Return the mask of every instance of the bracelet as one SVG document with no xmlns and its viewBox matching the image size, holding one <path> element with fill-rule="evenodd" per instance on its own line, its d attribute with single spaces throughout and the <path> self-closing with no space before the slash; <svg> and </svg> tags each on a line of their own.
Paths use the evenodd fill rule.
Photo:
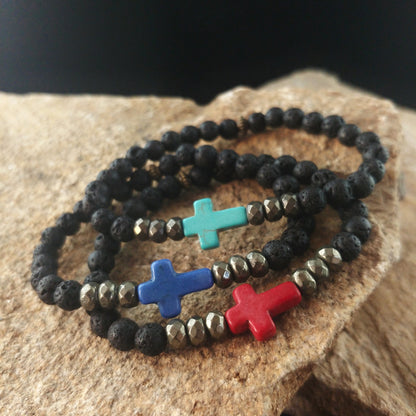
<svg viewBox="0 0 416 416">
<path fill-rule="evenodd" d="M 116 159 L 108 170 L 100 172 L 96 181 L 87 186 L 85 198 L 76 204 L 73 213 L 66 213 L 58 219 L 56 226 L 46 229 L 42 234 L 41 243 L 35 250 L 32 266 L 32 285 L 45 303 L 56 303 L 65 309 L 79 308 L 81 284 L 73 281 L 64 282 L 55 274 L 57 251 L 62 245 L 66 236 L 77 232 L 80 221 L 89 221 L 102 208 L 108 207 L 112 199 L 127 200 L 123 208 L 125 212 L 137 217 L 144 207 L 153 210 L 160 208 L 161 196 L 172 198 L 179 194 L 181 186 L 187 186 L 191 183 L 198 186 L 208 185 L 212 177 L 223 182 L 230 180 L 234 174 L 239 178 L 254 177 L 266 188 L 273 186 L 275 194 L 285 174 L 292 172 L 299 183 L 304 184 L 321 182 L 324 194 L 329 204 L 340 210 L 341 217 L 350 218 L 343 226 L 344 231 L 334 237 L 331 247 L 318 250 L 317 260 L 310 261 L 306 269 L 296 270 L 291 277 L 292 282 L 287 282 L 257 296 L 249 284 L 242 284 L 232 292 L 237 305 L 226 312 L 225 316 L 210 311 L 204 323 L 200 318 L 191 318 L 184 327 L 175 320 L 164 328 L 158 324 L 147 324 L 140 328 L 132 321 L 125 318 L 119 319 L 116 310 L 99 310 L 91 314 L 92 329 L 99 335 L 108 337 L 113 345 L 120 349 L 132 349 L 136 338 L 136 346 L 145 354 L 154 355 L 165 349 L 167 340 L 171 346 L 182 346 L 188 337 L 193 345 L 199 345 L 206 337 L 205 324 L 213 339 L 217 338 L 215 334 L 226 332 L 227 322 L 232 332 L 237 334 L 250 328 L 257 339 L 266 339 L 274 334 L 275 328 L 271 317 L 301 302 L 301 294 L 307 294 L 315 290 L 319 274 L 327 275 L 328 266 L 339 265 L 342 260 L 349 261 L 357 256 L 371 229 L 371 225 L 366 218 L 367 210 L 364 204 L 357 199 L 369 196 L 376 182 L 382 179 L 389 152 L 381 145 L 377 135 L 370 132 L 361 133 L 357 125 L 345 124 L 339 116 L 323 117 L 317 113 L 304 114 L 300 109 L 290 109 L 285 112 L 274 107 L 264 115 L 256 112 L 240 123 L 240 128 L 233 120 L 225 120 L 219 126 L 210 121 L 202 124 L 199 129 L 188 125 L 180 133 L 168 132 L 163 135 L 161 142 L 149 141 L 143 150 L 137 146 L 130 148 L 125 159 Z M 347 180 L 333 177 L 332 172 L 323 169 L 319 172 L 312 162 L 307 163 L 297 162 L 289 156 L 282 156 L 275 160 L 269 156 L 237 155 L 230 149 L 218 153 L 212 146 L 204 145 L 195 150 L 193 146 L 201 138 L 207 141 L 214 140 L 219 133 L 228 140 L 241 132 L 259 133 L 267 128 L 279 127 L 283 124 L 289 128 L 302 128 L 313 134 L 323 133 L 332 138 L 337 136 L 342 143 L 348 146 L 356 145 L 363 157 L 363 162 L 358 171 L 350 175 Z M 126 215 L 110 223 L 112 237 L 100 238 L 116 246 L 115 236 L 124 241 L 131 239 L 134 221 Z M 315 188 L 310 187 L 302 190 L 296 195 L 283 195 L 291 203 L 304 210 L 306 206 L 301 196 Z M 195 163 L 188 175 L 172 176 L 179 171 L 178 167 Z M 159 167 L 147 170 L 142 169 L 148 157 L 152 160 L 159 160 Z M 149 185 L 149 177 L 157 178 L 159 174 L 164 175 L 155 189 Z M 261 310 L 263 318 L 259 321 L 250 315 Z M 258 306 L 253 310 L 254 299 L 261 299 L 262 309 Z M 141 190 L 140 199 L 132 196 L 133 189 Z M 269 246 L 272 254 L 276 251 L 276 244 L 274 239 Z M 175 155 L 164 154 L 165 150 L 176 151 Z M 177 228 L 178 221 L 172 223 Z"/>
</svg>

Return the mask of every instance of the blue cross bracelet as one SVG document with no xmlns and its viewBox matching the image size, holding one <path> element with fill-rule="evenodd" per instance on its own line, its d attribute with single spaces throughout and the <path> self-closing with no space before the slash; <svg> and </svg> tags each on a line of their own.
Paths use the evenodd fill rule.
<svg viewBox="0 0 416 416">
<path fill-rule="evenodd" d="M 195 235 L 198 235 L 201 248 L 204 250 L 215 248 L 219 246 L 218 231 L 230 228 L 242 226 L 248 224 L 246 208 L 241 206 L 220 211 L 214 211 L 212 202 L 210 198 L 206 198 L 193 202 L 195 214 L 194 216 L 183 219 L 183 223 L 184 235 L 187 237 Z"/>
<path fill-rule="evenodd" d="M 184 273 L 176 273 L 170 260 L 166 259 L 162 259 L 151 263 L 151 280 L 143 283 L 138 286 L 138 295 L 140 302 L 144 304 L 157 303 L 161 314 L 165 318 L 171 318 L 180 314 L 181 310 L 181 298 L 186 294 L 207 289 L 213 286 L 214 282 L 211 270 L 207 268 L 204 268 Z"/>
</svg>

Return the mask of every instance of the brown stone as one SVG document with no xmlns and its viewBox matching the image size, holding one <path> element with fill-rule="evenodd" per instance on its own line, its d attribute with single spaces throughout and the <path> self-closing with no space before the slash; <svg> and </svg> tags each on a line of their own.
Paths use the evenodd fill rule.
<svg viewBox="0 0 416 416">
<path fill-rule="evenodd" d="M 399 116 L 391 102 L 355 92 L 304 89 L 273 85 L 256 91 L 240 87 L 221 95 L 207 106 L 201 107 L 189 100 L 148 97 L 129 98 L 97 96 L 65 96 L 0 94 L 0 133 L 2 149 L 0 157 L 0 211 L 3 222 L 0 233 L 1 264 L 0 323 L 0 396 L 4 414 L 101 414 L 169 415 L 278 414 L 310 374 L 313 365 L 324 357 L 352 314 L 368 297 L 398 257 L 398 188 L 399 166 L 398 153 L 402 138 Z M 158 138 L 165 131 L 209 119 L 220 121 L 226 117 L 237 119 L 254 111 L 265 111 L 274 104 L 286 108 L 298 106 L 307 111 L 319 110 L 326 115 L 337 113 L 366 130 L 375 130 L 391 152 L 386 175 L 368 201 L 374 231 L 359 259 L 343 267 L 332 283 L 324 284 L 317 296 L 277 318 L 277 337 L 263 343 L 257 342 L 248 334 L 198 348 L 192 348 L 151 358 L 134 351 L 126 353 L 112 349 L 107 341 L 91 334 L 85 311 L 66 312 L 40 303 L 29 284 L 31 253 L 43 228 L 51 225 L 62 212 L 71 211 L 73 204 L 82 197 L 85 186 L 115 158 L 122 156 L 130 145 Z M 231 254 L 245 254 L 281 234 L 284 221 L 222 232 L 220 248 L 202 253 L 196 240 L 168 241 L 160 245 L 149 241 L 124 244 L 111 277 L 116 283 L 127 280 L 144 281 L 150 277 L 149 264 L 157 258 L 170 258 L 177 272 L 211 266 L 215 260 L 227 260 Z M 234 142 L 218 141 L 217 148 L 233 147 L 240 153 L 292 154 L 299 159 L 314 160 L 317 165 L 345 173 L 356 170 L 360 162 L 358 153 L 331 140 L 281 128 Z M 160 211 L 158 217 L 167 219 L 178 215 L 185 217 L 193 214 L 192 200 L 211 196 L 219 210 L 272 196 L 251 180 L 223 185 L 216 184 L 195 193 L 190 189 L 176 202 Z M 67 240 L 61 255 L 60 276 L 81 281 L 88 272 L 86 261 L 95 234 L 89 226 L 83 226 L 79 234 Z M 232 287 L 190 295 L 184 299 L 181 319 L 186 320 L 195 313 L 204 316 L 210 310 L 224 311 L 232 305 Z M 326 209 L 317 219 L 321 231 L 312 238 L 312 248 L 292 265 L 291 270 L 302 264 L 339 229 L 339 221 L 333 211 Z M 140 324 L 161 319 L 156 306 L 140 306 L 124 312 Z M 288 278 L 278 273 L 272 273 L 263 279 L 249 280 L 258 291 L 263 291 Z"/>
</svg>

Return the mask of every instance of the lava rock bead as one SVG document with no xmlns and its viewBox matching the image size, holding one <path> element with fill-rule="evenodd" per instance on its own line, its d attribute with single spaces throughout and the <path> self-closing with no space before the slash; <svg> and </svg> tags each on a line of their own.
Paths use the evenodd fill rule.
<svg viewBox="0 0 416 416">
<path fill-rule="evenodd" d="M 149 159 L 153 161 L 159 160 L 161 158 L 165 151 L 165 149 L 163 145 L 160 141 L 154 140 L 151 140 L 147 141 L 144 147 Z"/>
<path fill-rule="evenodd" d="M 111 325 L 121 317 L 117 310 L 112 309 L 110 310 L 98 310 L 91 312 L 90 317 L 90 325 L 92 332 L 102 338 L 107 338 L 108 331 Z"/>
<path fill-rule="evenodd" d="M 105 272 L 100 270 L 96 270 L 98 271 L 95 271 L 86 276 L 83 283 L 84 285 L 88 283 L 95 283 L 100 284 L 108 280 L 109 280 L 109 275 Z"/>
<path fill-rule="evenodd" d="M 283 155 L 279 157 L 274 161 L 274 165 L 277 170 L 281 175 L 290 174 L 291 174 L 297 162 L 295 158 L 289 155 Z"/>
<path fill-rule="evenodd" d="M 283 122 L 285 126 L 291 129 L 296 129 L 301 127 L 304 115 L 304 113 L 301 109 L 297 108 L 290 108 L 284 112 L 283 118 Z"/>
<path fill-rule="evenodd" d="M 292 173 L 295 178 L 302 184 L 310 184 L 312 175 L 318 170 L 316 164 L 311 161 L 299 161 L 295 166 Z"/>
<path fill-rule="evenodd" d="M 266 112 L 265 117 L 265 121 L 267 126 L 273 128 L 280 127 L 283 123 L 283 115 L 284 113 L 282 109 L 277 107 L 273 107 Z"/>
<path fill-rule="evenodd" d="M 302 127 L 307 133 L 312 134 L 319 134 L 321 131 L 323 119 L 323 117 L 320 113 L 316 112 L 312 112 L 304 116 L 302 123 Z"/>
<path fill-rule="evenodd" d="M 358 170 L 363 171 L 371 175 L 374 179 L 377 184 L 383 178 L 385 173 L 385 169 L 384 164 L 379 160 L 375 159 L 371 159 L 363 162 L 360 166 Z"/>
<path fill-rule="evenodd" d="M 354 200 L 348 205 L 340 208 L 339 211 L 340 218 L 344 221 L 354 216 L 357 216 L 368 217 L 368 209 L 365 203 L 360 200 Z"/>
<path fill-rule="evenodd" d="M 266 243 L 262 250 L 262 253 L 269 263 L 269 267 L 273 270 L 281 270 L 288 266 L 293 256 L 293 252 L 290 246 L 286 243 L 279 240 L 273 240 Z"/>
<path fill-rule="evenodd" d="M 174 151 L 178 148 L 181 143 L 180 134 L 174 131 L 168 131 L 163 134 L 161 138 L 161 142 L 166 150 L 170 151 Z"/>
<path fill-rule="evenodd" d="M 208 145 L 204 145 L 197 148 L 194 155 L 194 162 L 197 167 L 207 170 L 212 170 L 216 166 L 217 156 L 217 150 L 212 146 Z"/>
<path fill-rule="evenodd" d="M 179 181 L 176 177 L 169 175 L 167 175 L 159 181 L 157 188 L 157 189 L 161 191 L 162 195 L 167 198 L 172 199 L 178 197 L 181 191 L 181 185 Z"/>
<path fill-rule="evenodd" d="M 273 191 L 276 196 L 280 196 L 286 193 L 296 193 L 299 191 L 300 187 L 298 180 L 294 177 L 290 175 L 284 175 L 277 178 L 272 185 Z"/>
<path fill-rule="evenodd" d="M 33 289 L 37 290 L 37 286 L 41 279 L 46 276 L 56 274 L 57 270 L 57 268 L 49 266 L 42 266 L 32 271 L 32 272 L 30 281 Z"/>
<path fill-rule="evenodd" d="M 209 185 L 210 182 L 212 178 L 212 172 L 205 169 L 200 168 L 196 166 L 194 166 L 189 173 L 189 177 L 191 181 L 194 185 L 203 187 Z"/>
<path fill-rule="evenodd" d="M 202 139 L 206 141 L 212 141 L 216 139 L 218 137 L 219 133 L 219 128 L 217 124 L 215 122 L 211 121 L 206 121 L 201 124 L 199 128 L 201 135 Z"/>
<path fill-rule="evenodd" d="M 108 209 L 104 208 L 100 208 L 94 212 L 91 218 L 91 223 L 94 229 L 99 232 L 109 234 L 111 226 L 117 217 L 115 213 Z"/>
<path fill-rule="evenodd" d="M 251 178 L 255 177 L 259 168 L 257 157 L 252 154 L 243 154 L 237 158 L 235 169 L 235 173 L 237 177 L 241 179 L 246 178 Z"/>
<path fill-rule="evenodd" d="M 341 232 L 336 235 L 333 239 L 331 243 L 332 247 L 339 251 L 343 260 L 348 262 L 354 260 L 359 254 L 361 250 L 361 243 L 359 238 L 355 235 L 349 232 Z"/>
<path fill-rule="evenodd" d="M 134 348 L 135 334 L 138 329 L 138 325 L 130 319 L 126 318 L 121 318 L 112 323 L 109 328 L 107 333 L 107 337 L 110 343 L 113 347 L 122 351 L 128 351 Z"/>
<path fill-rule="evenodd" d="M 362 152 L 362 156 L 364 160 L 370 160 L 374 159 L 379 160 L 383 163 L 386 163 L 389 158 L 389 151 L 385 147 L 380 144 L 373 144 L 369 146 Z"/>
<path fill-rule="evenodd" d="M 120 241 L 118 241 L 111 237 L 111 235 L 107 234 L 99 233 L 95 239 L 94 244 L 94 249 L 97 250 L 102 250 L 111 253 L 116 254 L 120 251 L 121 245 Z"/>
<path fill-rule="evenodd" d="M 330 138 L 333 138 L 337 136 L 340 129 L 345 123 L 342 117 L 341 117 L 337 115 L 331 115 L 326 117 L 325 117 L 322 122 L 322 133 L 326 135 Z"/>
<path fill-rule="evenodd" d="M 353 216 L 346 221 L 343 225 L 342 230 L 346 232 L 351 233 L 358 237 L 361 243 L 365 243 L 368 239 L 370 235 L 372 227 L 371 224 L 366 217 L 358 216 Z"/>
<path fill-rule="evenodd" d="M 31 269 L 32 272 L 41 267 L 48 267 L 52 269 L 57 269 L 58 265 L 58 263 L 56 257 L 48 254 L 39 254 L 34 256 L 32 260 Z"/>
<path fill-rule="evenodd" d="M 219 128 L 219 132 L 221 136 L 225 139 L 232 139 L 237 137 L 238 135 L 238 128 L 237 124 L 234 120 L 230 119 L 225 119 L 220 123 Z"/>
<path fill-rule="evenodd" d="M 320 169 L 314 173 L 311 177 L 311 184 L 318 187 L 323 188 L 325 184 L 333 180 L 337 177 L 335 173 L 328 169 Z"/>
<path fill-rule="evenodd" d="M 71 311 L 77 309 L 81 306 L 80 301 L 80 291 L 82 287 L 80 283 L 74 280 L 67 280 L 61 282 L 56 288 L 53 295 L 55 304 L 64 310 Z"/>
<path fill-rule="evenodd" d="M 148 171 L 143 169 L 139 169 L 135 171 L 131 175 L 130 179 L 130 183 L 131 187 L 135 190 L 140 191 L 147 187 L 151 186 L 152 182 L 152 179 Z"/>
<path fill-rule="evenodd" d="M 85 191 L 85 197 L 92 203 L 98 207 L 106 207 L 110 204 L 111 200 L 111 191 L 108 185 L 103 181 L 96 180 L 91 182 L 87 185 Z"/>
<path fill-rule="evenodd" d="M 45 245 L 46 246 L 58 249 L 62 247 L 65 241 L 66 237 L 64 231 L 59 227 L 48 227 L 42 232 L 41 237 L 41 243 Z"/>
<path fill-rule="evenodd" d="M 150 356 L 154 356 L 158 355 L 163 352 L 166 348 L 167 344 L 167 337 L 165 329 L 159 324 L 155 323 L 147 323 L 138 329 L 135 335 L 134 343 L 136 348 L 144 354 Z"/>
<path fill-rule="evenodd" d="M 163 197 L 162 193 L 159 189 L 151 187 L 146 187 L 148 188 L 143 189 L 140 195 L 141 198 L 144 203 L 149 210 L 154 211 L 160 209 L 163 203 Z"/>
<path fill-rule="evenodd" d="M 351 187 L 348 181 L 344 179 L 338 178 L 329 182 L 324 186 L 324 190 L 328 203 L 335 208 L 339 208 L 343 206 L 349 205 L 353 200 L 353 196 Z"/>
<path fill-rule="evenodd" d="M 112 169 L 116 170 L 119 174 L 121 178 L 126 178 L 130 176 L 131 175 L 133 166 L 130 160 L 126 158 L 118 158 L 113 161 L 110 165 L 110 169 Z"/>
<path fill-rule="evenodd" d="M 325 194 L 321 188 L 313 186 L 310 186 L 305 188 L 298 193 L 298 200 L 301 206 L 303 212 L 308 215 L 312 215 L 317 214 L 325 208 L 326 204 L 326 198 Z"/>
<path fill-rule="evenodd" d="M 80 222 L 73 213 L 64 213 L 58 218 L 56 222 L 56 227 L 61 228 L 65 235 L 73 235 L 77 233 L 80 227 Z"/>
<path fill-rule="evenodd" d="M 144 166 L 148 159 L 148 155 L 146 151 L 146 150 L 137 145 L 133 145 L 135 146 L 130 147 L 126 154 L 126 158 L 131 162 L 132 166 L 137 167 L 135 168 L 140 168 Z"/>
<path fill-rule="evenodd" d="M 201 135 L 200 131 L 197 127 L 189 125 L 183 128 L 180 133 L 181 142 L 184 143 L 188 143 L 193 145 L 197 143 L 198 142 Z"/>
<path fill-rule="evenodd" d="M 54 295 L 55 290 L 59 284 L 64 281 L 57 275 L 48 275 L 40 279 L 36 287 L 36 291 L 39 297 L 44 303 L 49 304 L 55 304 Z"/>
<path fill-rule="evenodd" d="M 354 146 L 355 144 L 356 139 L 361 132 L 361 131 L 357 125 L 353 124 L 345 124 L 339 129 L 338 134 L 338 140 L 344 145 L 350 147 Z"/>
<path fill-rule="evenodd" d="M 142 199 L 139 197 L 133 197 L 124 203 L 123 208 L 123 215 L 131 218 L 135 220 L 142 217 L 146 216 L 147 210 L 146 206 Z"/>
<path fill-rule="evenodd" d="M 351 187 L 354 198 L 358 199 L 367 197 L 371 194 L 375 186 L 375 182 L 373 177 L 367 173 L 363 171 L 357 171 L 348 176 L 347 180 Z"/>
<path fill-rule="evenodd" d="M 124 215 L 117 218 L 113 223 L 111 227 L 111 236 L 118 241 L 126 242 L 130 241 L 134 239 L 134 219 Z"/>
<path fill-rule="evenodd" d="M 182 143 L 177 149 L 175 155 L 176 159 L 180 166 L 185 166 L 190 165 L 194 163 L 194 157 L 195 149 L 192 144 L 188 143 Z"/>
<path fill-rule="evenodd" d="M 254 133 L 259 133 L 264 131 L 266 127 L 265 116 L 261 113 L 253 113 L 247 118 L 249 129 Z"/>
<path fill-rule="evenodd" d="M 88 266 L 91 272 L 98 270 L 103 270 L 101 271 L 109 272 L 113 269 L 115 264 L 114 260 L 114 256 L 113 254 L 103 250 L 96 250 L 89 254 L 88 261 Z"/>
<path fill-rule="evenodd" d="M 355 141 L 355 145 L 359 152 L 361 153 L 367 149 L 367 147 L 373 144 L 380 144 L 380 140 L 378 135 L 373 132 L 364 132 L 360 134 L 359 134 L 356 139 Z"/>
<path fill-rule="evenodd" d="M 304 229 L 296 227 L 287 228 L 283 233 L 281 237 L 281 242 L 287 244 L 291 248 L 294 255 L 300 255 L 304 253 L 308 249 L 310 241 L 309 235 Z"/>
<path fill-rule="evenodd" d="M 289 218 L 291 217 L 288 218 L 287 223 L 287 228 L 300 228 L 304 230 L 309 235 L 311 235 L 315 229 L 316 224 L 315 220 L 313 216 L 300 216 L 302 217 Z"/>
<path fill-rule="evenodd" d="M 175 156 L 170 154 L 166 154 L 161 157 L 159 163 L 159 168 L 160 172 L 164 175 L 173 175 L 180 171 L 180 166 Z"/>
<path fill-rule="evenodd" d="M 256 178 L 259 184 L 265 188 L 272 188 L 274 182 L 277 178 L 279 174 L 279 173 L 273 164 L 265 164 L 259 168 Z"/>
</svg>

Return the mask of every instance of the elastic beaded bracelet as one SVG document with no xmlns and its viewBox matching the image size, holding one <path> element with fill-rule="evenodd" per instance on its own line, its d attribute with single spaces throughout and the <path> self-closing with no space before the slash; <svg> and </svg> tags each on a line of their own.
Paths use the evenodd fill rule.
<svg viewBox="0 0 416 416">
<path fill-rule="evenodd" d="M 338 264 L 343 260 L 349 261 L 357 256 L 361 247 L 360 239 L 354 233 L 359 234 L 364 241 L 372 227 L 366 219 L 367 212 L 366 207 L 354 199 L 366 197 L 371 193 L 375 183 L 382 179 L 389 152 L 380 144 L 378 136 L 370 132 L 361 133 L 356 125 L 346 125 L 340 116 L 329 116 L 324 118 L 316 112 L 305 115 L 300 109 L 290 109 L 285 112 L 278 108 L 272 108 L 265 114 L 255 113 L 240 123 L 240 128 L 231 120 L 226 120 L 218 126 L 212 122 L 204 122 L 199 129 L 187 125 L 177 138 L 177 133 L 170 132 L 162 137 L 162 144 L 156 141 L 147 142 L 144 150 L 136 146 L 129 150 L 127 159 L 118 159 L 112 164 L 111 169 L 100 173 L 98 182 L 88 185 L 84 199 L 75 205 L 73 214 L 68 213 L 59 218 L 56 226 L 45 230 L 42 234 L 41 245 L 34 250 L 36 259 L 32 265 L 32 285 L 37 289 L 42 285 L 40 296 L 47 303 L 53 303 L 53 299 L 63 290 L 72 295 L 63 298 L 72 300 L 73 304 L 60 306 L 69 310 L 80 306 L 73 301 L 80 290 L 79 283 L 70 281 L 60 285 L 62 279 L 53 275 L 46 275 L 47 271 L 56 270 L 56 253 L 63 243 L 66 235 L 72 235 L 78 230 L 80 221 L 88 221 L 97 209 L 108 206 L 111 198 L 126 200 L 132 196 L 132 189 L 124 178 L 136 176 L 131 185 L 142 190 L 141 197 L 146 207 L 153 210 L 159 208 L 162 191 L 146 185 L 146 174 L 138 173 L 148 157 L 152 160 L 160 160 L 159 167 L 148 176 L 159 179 L 160 175 L 178 173 L 178 167 L 195 163 L 188 175 L 181 175 L 181 179 L 164 181 L 188 186 L 190 182 L 198 186 L 207 185 L 213 177 L 222 182 L 227 182 L 235 172 L 237 178 L 248 178 L 256 176 L 265 188 L 272 186 L 277 195 L 283 187 L 296 188 L 296 182 L 281 178 L 282 174 L 292 172 L 299 184 L 313 183 L 323 187 L 328 202 L 340 211 L 341 218 L 351 218 L 344 226 L 345 231 L 334 237 L 332 246 L 318 251 L 318 258 L 306 263 L 306 268 L 295 271 L 290 278 L 293 282 L 287 282 L 274 289 L 281 295 L 278 307 L 273 304 L 263 308 L 264 319 L 269 322 L 259 322 L 260 329 L 244 317 L 238 322 L 233 317 L 232 308 L 226 313 L 232 333 L 238 333 L 250 327 L 257 339 L 269 338 L 275 330 L 270 316 L 293 306 L 301 300 L 299 289 L 306 294 L 317 287 L 312 274 L 327 276 L 325 265 Z M 348 146 L 356 145 L 363 157 L 363 162 L 358 171 L 350 175 L 347 180 L 333 177 L 333 173 L 325 170 L 318 171 L 312 162 L 294 162 L 288 157 L 282 157 L 272 162 L 281 168 L 276 176 L 269 157 L 264 154 L 262 162 L 253 155 L 238 156 L 232 151 L 223 151 L 219 154 L 210 146 L 202 146 L 196 151 L 192 150 L 188 143 L 195 144 L 200 137 L 210 141 L 220 133 L 227 139 L 236 136 L 240 130 L 244 135 L 250 130 L 256 133 L 283 125 L 289 128 L 301 128 L 312 134 L 324 133 L 331 138 L 337 136 L 342 143 Z M 106 333 L 112 345 L 120 349 L 131 349 L 131 333 L 139 350 L 149 355 L 161 352 L 166 346 L 165 339 L 172 338 L 171 325 L 167 325 L 168 336 L 159 324 L 147 324 L 137 330 L 137 325 L 125 318 L 117 320 L 115 310 L 91 313 L 92 326 L 101 337 Z M 200 334 L 205 325 L 211 329 L 213 320 L 223 327 L 226 323 L 219 314 L 211 313 L 212 318 L 201 324 L 201 319 L 191 318 L 187 324 L 187 334 L 193 344 L 199 344 Z M 254 296 L 250 285 L 243 284 L 233 291 L 240 310 L 244 292 L 250 299 Z M 108 314 L 97 326 L 92 324 L 97 314 Z M 289 196 L 287 202 L 293 204 L 302 201 L 300 194 L 296 198 Z M 177 150 L 174 159 L 163 154 L 165 150 Z M 217 159 L 215 172 L 208 168 L 214 159 L 214 153 Z M 180 192 L 168 193 L 165 188 L 166 197 L 173 197 Z M 107 332 L 102 329 L 114 319 Z M 138 169 L 132 173 L 133 166 Z"/>
</svg>

